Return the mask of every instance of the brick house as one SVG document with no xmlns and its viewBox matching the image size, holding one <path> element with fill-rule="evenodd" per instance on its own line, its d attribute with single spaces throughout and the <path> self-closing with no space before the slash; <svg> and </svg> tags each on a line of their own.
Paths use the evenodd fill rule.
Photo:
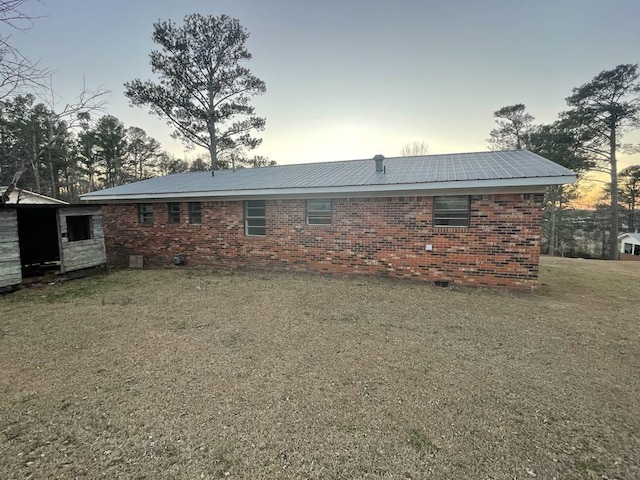
<svg viewBox="0 0 640 480">
<path fill-rule="evenodd" d="M 373 274 L 468 285 L 533 290 L 537 283 L 544 189 L 548 186 L 575 182 L 575 173 L 526 150 L 387 158 L 377 155 L 375 159 L 277 166 L 263 168 L 187 173 L 155 178 L 82 195 L 84 201 L 102 204 L 107 258 L 111 264 L 127 264 L 130 255 L 143 255 L 146 266 L 170 265 L 177 257 L 192 266 L 201 265 L 309 271 L 334 274 Z"/>
</svg>

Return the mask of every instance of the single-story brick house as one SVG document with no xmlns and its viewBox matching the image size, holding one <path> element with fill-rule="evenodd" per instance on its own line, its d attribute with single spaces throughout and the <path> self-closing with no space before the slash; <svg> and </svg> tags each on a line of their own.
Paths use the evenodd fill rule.
<svg viewBox="0 0 640 480">
<path fill-rule="evenodd" d="M 84 201 L 102 204 L 108 262 L 126 265 L 130 255 L 143 255 L 145 264 L 155 266 L 172 264 L 177 255 L 191 265 L 268 268 L 338 274 L 375 274 L 469 285 L 533 290 L 537 283 L 544 187 L 575 182 L 575 173 L 534 153 L 522 150 L 388 158 L 378 155 L 372 159 L 179 174 L 155 178 L 82 195 Z"/>
</svg>

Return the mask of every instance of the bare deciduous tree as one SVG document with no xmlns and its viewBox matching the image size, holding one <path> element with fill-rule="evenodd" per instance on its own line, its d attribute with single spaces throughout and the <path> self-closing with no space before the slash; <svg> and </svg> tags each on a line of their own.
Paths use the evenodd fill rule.
<svg viewBox="0 0 640 480">
<path fill-rule="evenodd" d="M 33 62 L 25 57 L 11 42 L 11 34 L 0 35 L 0 100 L 17 93 L 25 93 L 46 88 L 45 78 L 49 75 L 49 71 L 40 67 L 37 62 Z M 20 8 L 29 0 L 0 0 L 0 24 L 16 31 L 23 31 L 29 28 L 34 18 L 24 13 Z"/>
<path fill-rule="evenodd" d="M 401 156 L 416 156 L 427 155 L 429 148 L 428 144 L 424 141 L 414 141 L 403 146 L 400 152 Z"/>
</svg>

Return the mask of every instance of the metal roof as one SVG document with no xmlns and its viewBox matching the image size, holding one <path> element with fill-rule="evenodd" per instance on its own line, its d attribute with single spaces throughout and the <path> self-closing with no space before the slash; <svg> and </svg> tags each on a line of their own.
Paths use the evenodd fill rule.
<svg viewBox="0 0 640 480">
<path fill-rule="evenodd" d="M 128 201 L 148 199 L 223 197 L 227 198 L 269 196 L 352 194 L 381 194 L 393 192 L 425 192 L 435 190 L 490 189 L 498 190 L 505 187 L 541 187 L 574 182 L 576 177 L 572 171 L 529 151 L 528 150 L 448 154 L 384 158 L 384 172 L 376 172 L 375 162 L 371 159 L 274 166 L 250 169 L 226 170 L 186 173 L 158 177 L 83 195 L 81 199 L 86 201 L 101 202 Z"/>
<path fill-rule="evenodd" d="M 15 188 L 10 192 L 8 204 L 14 204 L 18 203 L 22 205 L 29 204 L 45 204 L 68 205 L 68 202 L 34 192 L 26 189 Z M 7 186 L 0 186 L 0 195 L 4 194 L 9 187 Z"/>
</svg>

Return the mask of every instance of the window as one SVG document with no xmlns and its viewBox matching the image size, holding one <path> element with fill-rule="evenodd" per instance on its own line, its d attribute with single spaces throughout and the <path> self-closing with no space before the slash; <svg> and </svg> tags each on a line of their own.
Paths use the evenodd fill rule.
<svg viewBox="0 0 640 480">
<path fill-rule="evenodd" d="M 433 198 L 433 227 L 469 227 L 470 221 L 470 201 L 468 196 L 437 196 Z"/>
<path fill-rule="evenodd" d="M 306 201 L 307 221 L 308 225 L 330 225 L 332 220 L 332 204 L 331 199 L 313 199 Z"/>
<path fill-rule="evenodd" d="M 265 211 L 265 201 L 261 200 L 249 200 L 245 202 L 245 234 L 248 236 L 264 236 L 266 228 Z"/>
<path fill-rule="evenodd" d="M 139 211 L 139 219 L 140 223 L 146 223 L 148 224 L 153 223 L 153 204 L 147 203 L 143 203 L 138 205 Z"/>
<path fill-rule="evenodd" d="M 632 244 L 626 243 L 624 243 L 624 253 L 627 254 L 632 254 Z"/>
<path fill-rule="evenodd" d="M 174 202 L 170 202 L 167 207 L 168 211 L 168 220 L 170 224 L 179 224 L 180 222 L 180 203 Z"/>
<path fill-rule="evenodd" d="M 189 223 L 194 224 L 202 224 L 201 204 L 200 202 L 189 202 Z"/>
<path fill-rule="evenodd" d="M 67 237 L 69 242 L 70 242 L 92 239 L 92 224 L 90 215 L 83 216 L 66 216 L 67 232 Z"/>
</svg>

